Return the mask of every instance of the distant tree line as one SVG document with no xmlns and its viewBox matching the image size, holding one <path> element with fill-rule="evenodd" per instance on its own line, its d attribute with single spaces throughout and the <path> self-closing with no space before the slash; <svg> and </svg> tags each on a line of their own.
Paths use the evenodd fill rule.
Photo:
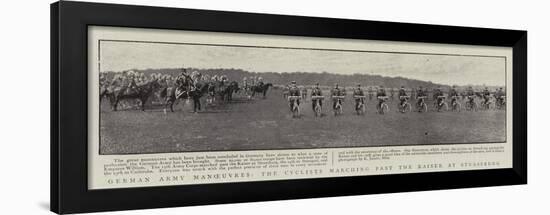
<svg viewBox="0 0 550 215">
<path fill-rule="evenodd" d="M 386 88 L 397 88 L 404 86 L 407 88 L 417 88 L 420 86 L 430 89 L 440 87 L 448 89 L 450 85 L 438 84 L 428 81 L 424 81 L 400 77 L 387 77 L 379 75 L 365 74 L 354 74 L 348 75 L 328 73 L 329 72 L 313 73 L 299 72 L 287 73 L 265 72 L 260 73 L 247 71 L 241 69 L 227 68 L 202 69 L 192 68 L 186 68 L 189 72 L 193 71 L 197 71 L 203 74 L 207 74 L 211 76 L 216 75 L 223 75 L 227 76 L 229 80 L 241 82 L 244 77 L 259 76 L 263 78 L 264 82 L 269 82 L 275 85 L 287 85 L 292 81 L 296 81 L 298 85 L 309 86 L 319 83 L 322 86 L 332 86 L 337 82 L 340 86 L 351 87 L 360 84 L 365 87 L 370 87 L 383 86 Z M 156 69 L 134 70 L 134 71 L 143 73 L 148 76 L 154 73 L 168 74 L 174 76 L 176 76 L 182 72 L 182 68 L 171 68 L 167 69 Z M 107 72 L 110 77 L 114 72 Z M 473 86 L 479 88 L 483 86 Z"/>
</svg>

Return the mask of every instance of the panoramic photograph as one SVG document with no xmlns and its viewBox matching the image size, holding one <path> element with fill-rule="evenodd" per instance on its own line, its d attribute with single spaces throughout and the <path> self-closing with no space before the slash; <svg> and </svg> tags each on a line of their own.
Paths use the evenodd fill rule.
<svg viewBox="0 0 550 215">
<path fill-rule="evenodd" d="M 231 45 L 142 41 L 102 40 L 99 44 L 99 107 L 100 141 L 99 150 L 100 155 L 212 151 L 295 149 L 414 145 L 500 143 L 506 141 L 506 58 L 501 56 L 459 55 L 435 53 L 385 52 L 378 51 Z"/>
</svg>

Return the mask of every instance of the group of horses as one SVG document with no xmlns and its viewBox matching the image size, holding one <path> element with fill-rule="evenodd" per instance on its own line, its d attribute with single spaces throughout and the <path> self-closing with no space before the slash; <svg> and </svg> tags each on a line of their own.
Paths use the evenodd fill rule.
<svg viewBox="0 0 550 215">
<path fill-rule="evenodd" d="M 117 111 L 120 102 L 125 100 L 130 102 L 134 101 L 138 101 L 142 111 L 145 110 L 147 102 L 156 95 L 160 100 L 165 110 L 168 109 L 174 113 L 174 105 L 180 100 L 192 100 L 194 112 L 201 109 L 201 98 L 206 97 L 209 104 L 217 101 L 226 102 L 233 100 L 234 94 L 241 94 L 246 96 L 249 100 L 256 96 L 256 94 L 261 94 L 265 98 L 267 91 L 273 85 L 269 83 L 258 85 L 241 87 L 238 82 L 232 81 L 228 83 L 220 82 L 197 82 L 191 87 L 185 87 L 182 91 L 182 87 L 175 84 L 163 84 L 157 79 L 152 79 L 131 89 L 127 86 L 116 86 L 110 85 L 100 86 L 100 103 L 103 98 L 108 98 L 113 111 Z"/>
</svg>

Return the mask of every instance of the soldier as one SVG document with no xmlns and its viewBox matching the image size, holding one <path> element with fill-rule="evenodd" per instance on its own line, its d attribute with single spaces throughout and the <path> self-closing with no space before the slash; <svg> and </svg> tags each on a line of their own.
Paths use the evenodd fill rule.
<svg viewBox="0 0 550 215">
<path fill-rule="evenodd" d="M 292 80 L 291 85 L 289 88 L 289 96 L 296 96 L 300 97 L 301 96 L 300 89 L 297 87 L 296 82 L 297 81 L 293 81 Z M 300 103 L 300 99 L 296 98 L 294 99 L 290 99 L 289 102 L 290 110 L 292 111 L 293 106 L 293 102 L 296 101 L 296 102 L 299 107 Z"/>
<path fill-rule="evenodd" d="M 312 98 L 314 97 L 312 96 L 322 96 L 322 91 L 319 86 L 319 83 L 316 83 L 314 88 L 312 90 L 311 94 Z M 322 107 L 322 99 L 313 99 L 312 100 L 312 110 L 315 111 L 315 108 L 317 100 L 318 100 L 320 106 Z"/>
<path fill-rule="evenodd" d="M 256 80 L 255 76 L 251 76 L 250 78 L 251 84 L 252 86 L 256 86 Z"/>
<path fill-rule="evenodd" d="M 301 95 L 303 99 L 306 99 L 307 97 L 307 87 L 306 86 L 302 86 L 302 90 Z"/>
<path fill-rule="evenodd" d="M 474 99 L 475 93 L 472 87 L 470 86 L 469 86 L 466 92 L 466 96 L 468 97 L 468 101 L 471 105 L 472 104 L 474 103 Z"/>
<path fill-rule="evenodd" d="M 136 91 L 137 87 L 135 75 L 133 71 L 130 71 L 128 74 L 128 80 L 127 93 L 131 93 Z"/>
<path fill-rule="evenodd" d="M 444 98 L 439 96 L 444 96 L 444 95 L 441 89 L 441 86 L 437 86 L 439 87 L 435 90 L 434 91 L 434 95 L 433 95 L 436 100 L 437 107 L 438 105 L 439 107 L 442 103 Z"/>
<path fill-rule="evenodd" d="M 399 89 L 398 95 L 400 102 L 400 106 L 404 106 L 403 105 L 407 100 L 407 94 L 404 86 L 400 86 L 402 87 Z"/>
<path fill-rule="evenodd" d="M 504 98 L 505 94 L 502 87 L 498 89 L 494 96 L 495 96 L 496 100 L 499 105 L 503 105 L 504 103 Z"/>
<path fill-rule="evenodd" d="M 257 81 L 258 85 L 258 86 L 263 87 L 264 84 L 263 79 L 262 77 L 258 77 L 258 83 Z"/>
<path fill-rule="evenodd" d="M 417 98 L 421 97 L 425 97 L 426 95 L 425 91 L 424 91 L 422 86 L 419 86 L 419 90 L 418 88 L 416 95 L 417 95 Z M 422 99 L 418 99 L 417 100 L 417 107 L 419 107 L 421 105 Z"/>
<path fill-rule="evenodd" d="M 331 91 L 331 97 L 336 96 L 342 96 L 344 92 L 343 93 L 343 89 L 339 88 L 338 84 L 336 83 L 334 87 Z M 336 109 L 336 104 L 338 104 L 339 100 L 341 103 L 341 100 L 335 99 L 333 99 L 333 109 Z"/>
<path fill-rule="evenodd" d="M 485 88 L 482 93 L 483 98 L 484 100 L 484 104 L 488 104 L 490 99 L 490 90 L 489 92 L 488 87 L 485 87 Z"/>
<path fill-rule="evenodd" d="M 381 108 L 383 103 L 385 99 L 381 98 L 378 97 L 385 97 L 387 96 L 384 86 L 380 86 L 380 87 L 376 95 L 376 96 L 378 99 L 378 108 Z"/>
<path fill-rule="evenodd" d="M 459 96 L 458 92 L 456 88 L 456 85 L 453 85 L 449 93 L 449 95 L 451 98 L 451 104 L 453 104 L 458 101 L 456 101 L 457 96 Z"/>
<path fill-rule="evenodd" d="M 220 75 L 219 78 L 219 83 L 220 81 L 219 85 L 221 86 L 225 86 L 225 85 L 228 80 L 227 76 L 223 75 Z"/>
<path fill-rule="evenodd" d="M 182 71 L 178 77 L 176 79 L 176 86 L 177 84 L 176 93 L 176 98 L 178 98 L 182 96 L 185 92 L 189 97 L 189 91 L 191 87 L 192 83 L 192 80 L 189 75 L 186 69 L 182 69 Z"/>
<path fill-rule="evenodd" d="M 361 84 L 357 84 L 357 88 L 355 90 L 354 88 L 353 96 L 365 96 L 363 90 L 361 88 Z M 359 110 L 359 106 L 360 104 L 364 104 L 364 98 L 355 98 L 355 109 L 356 111 Z"/>
<path fill-rule="evenodd" d="M 107 80 L 104 73 L 100 73 L 99 78 L 99 84 L 100 86 L 104 86 L 107 85 Z"/>
<path fill-rule="evenodd" d="M 243 77 L 243 80 L 242 85 L 245 91 L 247 91 L 248 87 L 247 77 Z"/>
<path fill-rule="evenodd" d="M 202 74 L 200 72 L 196 71 L 193 74 L 192 81 L 193 79 L 193 85 L 192 90 L 197 90 L 199 87 L 199 85 L 202 81 Z"/>
</svg>

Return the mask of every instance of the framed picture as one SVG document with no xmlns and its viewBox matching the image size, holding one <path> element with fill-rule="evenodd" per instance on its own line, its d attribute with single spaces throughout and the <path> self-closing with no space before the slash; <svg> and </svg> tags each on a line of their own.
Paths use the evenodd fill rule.
<svg viewBox="0 0 550 215">
<path fill-rule="evenodd" d="M 51 5 L 51 208 L 56 213 L 71 213 L 258 201 L 522 184 L 527 183 L 526 124 L 527 31 L 336 19 L 107 4 L 62 1 Z"/>
</svg>

